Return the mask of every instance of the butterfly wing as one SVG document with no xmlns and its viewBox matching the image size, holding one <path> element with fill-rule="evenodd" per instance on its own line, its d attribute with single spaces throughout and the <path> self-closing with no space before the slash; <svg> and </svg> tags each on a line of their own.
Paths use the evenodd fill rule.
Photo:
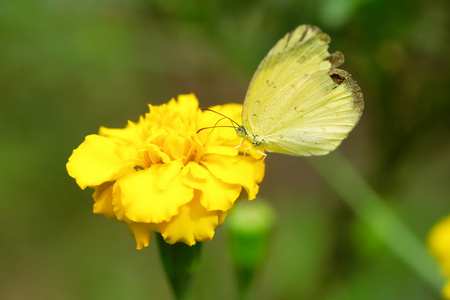
<svg viewBox="0 0 450 300">
<path fill-rule="evenodd" d="M 251 81 L 244 104 L 242 117 L 244 127 L 250 135 L 256 135 L 262 142 L 262 146 L 268 151 L 296 155 L 320 155 L 325 154 L 335 149 L 357 123 L 361 115 L 363 108 L 362 95 L 358 86 L 348 73 L 335 68 L 344 62 L 344 56 L 338 52 L 330 56 L 328 49 L 329 37 L 316 27 L 303 25 L 281 39 L 271 50 L 261 63 Z"/>
</svg>

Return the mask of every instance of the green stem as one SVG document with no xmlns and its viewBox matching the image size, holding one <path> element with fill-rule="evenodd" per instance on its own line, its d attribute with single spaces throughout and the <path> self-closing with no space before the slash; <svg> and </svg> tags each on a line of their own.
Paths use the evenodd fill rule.
<svg viewBox="0 0 450 300">
<path fill-rule="evenodd" d="M 439 277 L 438 268 L 426 248 L 423 241 L 418 238 L 387 205 L 383 202 L 381 197 L 371 188 L 343 156 L 336 151 L 332 154 L 322 157 L 307 159 L 312 165 L 343 200 L 353 209 L 357 216 L 363 220 L 386 244 L 394 253 L 420 277 L 432 287 L 440 291 L 443 285 L 443 280 Z"/>
<path fill-rule="evenodd" d="M 238 282 L 239 292 L 239 300 L 246 300 L 250 299 L 250 291 L 251 283 L 253 280 L 255 271 L 253 270 L 242 268 L 238 270 L 237 271 Z"/>
<path fill-rule="evenodd" d="M 160 234 L 156 234 L 157 242 L 163 265 L 176 299 L 177 300 L 183 300 L 190 299 L 190 289 L 193 277 L 199 266 L 202 242 L 195 245 L 190 247 L 183 243 L 178 243 L 171 245 L 165 242 L 163 238 Z"/>
</svg>

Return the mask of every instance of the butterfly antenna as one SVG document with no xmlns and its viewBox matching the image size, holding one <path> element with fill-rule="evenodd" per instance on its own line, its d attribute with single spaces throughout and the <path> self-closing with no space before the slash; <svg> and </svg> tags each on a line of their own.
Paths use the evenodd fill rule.
<svg viewBox="0 0 450 300">
<path fill-rule="evenodd" d="M 240 125 L 240 124 L 233 120 L 229 117 L 223 114 L 208 108 L 199 108 L 203 111 L 208 111 L 213 112 L 229 120 L 233 123 L 239 127 Z"/>
<path fill-rule="evenodd" d="M 197 131 L 197 134 L 201 131 L 205 129 L 211 129 L 211 127 L 214 131 L 214 128 L 219 127 L 232 127 L 236 130 L 235 126 L 234 125 L 233 123 L 232 126 L 228 126 L 222 125 L 218 126 L 217 124 L 222 120 L 227 118 L 224 117 L 222 118 L 217 121 L 216 122 L 214 126 L 206 127 L 202 128 Z M 210 135 L 212 132 L 211 130 Z"/>
<path fill-rule="evenodd" d="M 202 131 L 206 129 L 213 129 L 217 127 L 233 128 L 235 128 L 235 126 L 229 126 L 223 125 L 219 126 L 215 125 L 215 126 L 206 127 L 202 128 L 197 131 L 197 134 Z"/>
</svg>

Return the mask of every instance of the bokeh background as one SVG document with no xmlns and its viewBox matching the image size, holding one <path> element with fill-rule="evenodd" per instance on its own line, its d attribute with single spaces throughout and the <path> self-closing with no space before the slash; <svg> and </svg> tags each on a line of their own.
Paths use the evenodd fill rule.
<svg viewBox="0 0 450 300">
<path fill-rule="evenodd" d="M 99 126 L 124 127 L 127 120 L 135 121 L 148 110 L 147 103 L 160 104 L 179 94 L 194 92 L 203 106 L 243 101 L 248 83 L 259 62 L 279 38 L 300 24 L 309 23 L 320 27 L 332 37 L 330 52 L 340 50 L 347 57 L 344 66 L 360 84 L 365 97 L 365 112 L 359 124 L 339 150 L 420 242 L 425 243 L 427 233 L 435 222 L 450 212 L 450 96 L 450 2 L 446 0 L 356 0 L 280 1 L 84 0 L 1 0 L 0 8 L 0 299 L 172 299 L 154 243 L 138 252 L 126 226 L 92 213 L 92 190 L 81 191 L 65 171 L 66 160 L 87 134 L 96 133 Z M 259 195 L 270 203 L 278 216 L 267 261 L 254 282 L 254 299 L 374 300 L 378 299 L 439 300 L 439 292 L 401 260 L 353 211 L 322 178 L 309 163 L 310 159 L 270 154 L 266 161 L 267 171 Z M 202 264 L 194 286 L 195 299 L 236 299 L 237 287 L 226 244 L 225 229 L 220 227 L 213 241 L 203 244 Z"/>
</svg>

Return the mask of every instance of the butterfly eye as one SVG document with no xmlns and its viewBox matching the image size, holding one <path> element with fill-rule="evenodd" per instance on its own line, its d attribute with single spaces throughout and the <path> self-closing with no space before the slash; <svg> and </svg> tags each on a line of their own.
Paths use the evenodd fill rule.
<svg viewBox="0 0 450 300">
<path fill-rule="evenodd" d="M 245 129 L 241 124 L 236 130 L 237 135 L 242 138 L 246 137 L 248 135 Z"/>
</svg>

